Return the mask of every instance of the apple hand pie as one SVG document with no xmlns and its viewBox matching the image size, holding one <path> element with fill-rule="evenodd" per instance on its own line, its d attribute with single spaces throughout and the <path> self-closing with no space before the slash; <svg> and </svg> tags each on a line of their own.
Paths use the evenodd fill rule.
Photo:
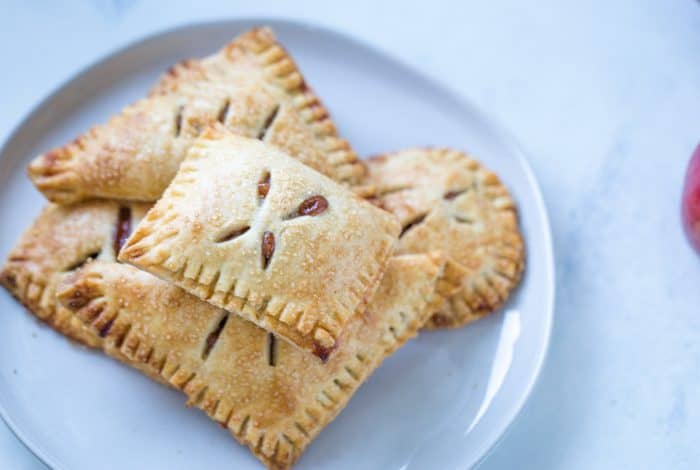
<svg viewBox="0 0 700 470">
<path fill-rule="evenodd" d="M 524 267 L 524 245 L 519 231 L 515 204 L 497 176 L 463 153 L 447 149 L 428 149 L 414 148 L 376 157 L 367 161 L 368 175 L 364 182 L 365 188 L 372 188 L 373 202 L 397 216 L 403 226 L 396 253 L 419 253 L 443 249 L 448 258 L 445 279 L 450 280 L 455 288 L 453 294 L 434 312 L 426 328 L 458 327 L 491 313 L 502 304 L 519 281 Z"/>
<path fill-rule="evenodd" d="M 400 228 L 394 216 L 373 206 L 322 175 L 263 142 L 211 128 L 193 144 L 176 177 L 161 198 L 135 230 L 120 253 L 119 259 L 152 273 L 217 306 L 238 314 L 325 360 L 337 346 L 339 336 L 350 318 L 363 309 L 377 287 L 396 240 Z"/>
<path fill-rule="evenodd" d="M 339 138 L 335 127 L 323 105 L 306 84 L 295 64 L 276 40 L 270 28 L 257 28 L 242 34 L 216 54 L 200 60 L 189 60 L 172 68 L 153 89 L 148 97 L 126 108 L 103 125 L 96 126 L 70 143 L 39 156 L 29 166 L 29 177 L 51 202 L 70 203 L 91 198 L 149 201 L 157 200 L 174 176 L 190 145 L 200 132 L 210 125 L 218 122 L 233 132 L 262 140 L 279 148 L 320 172 L 341 183 L 354 183 L 362 177 L 364 169 L 347 142 Z"/>
<path fill-rule="evenodd" d="M 352 395 L 384 358 L 413 336 L 428 317 L 437 279 L 442 270 L 437 257 L 425 255 L 405 255 L 391 259 L 379 288 L 366 311 L 351 318 L 340 336 L 338 349 L 325 364 L 250 322 L 202 301 L 175 286 L 127 265 L 104 262 L 92 262 L 63 280 L 58 295 L 60 302 L 98 332 L 105 334 L 105 351 L 126 363 L 148 369 L 187 395 L 189 405 L 197 406 L 228 430 L 270 468 L 289 468 L 316 436 L 345 406 Z"/>
<path fill-rule="evenodd" d="M 100 347 L 100 337 L 85 329 L 84 325 L 68 312 L 56 306 L 54 291 L 56 285 L 62 276 L 74 271 L 92 259 L 115 260 L 117 252 L 128 236 L 132 228 L 149 207 L 140 204 L 122 205 L 108 201 L 91 201 L 72 208 L 50 204 L 42 212 L 34 223 L 21 237 L 16 247 L 9 253 L 8 258 L 0 273 L 0 283 L 37 317 L 65 335 L 88 346 Z"/>
</svg>

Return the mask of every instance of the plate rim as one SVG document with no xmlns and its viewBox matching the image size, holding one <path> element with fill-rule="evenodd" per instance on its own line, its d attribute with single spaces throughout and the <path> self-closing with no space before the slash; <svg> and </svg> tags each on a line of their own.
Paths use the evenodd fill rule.
<svg viewBox="0 0 700 470">
<path fill-rule="evenodd" d="M 549 354 L 553 327 L 556 292 L 556 275 L 550 216 L 538 180 L 529 162 L 528 153 L 523 150 L 522 146 L 500 121 L 481 107 L 439 79 L 410 64 L 382 48 L 343 30 L 315 21 L 271 16 L 250 16 L 212 20 L 175 22 L 171 25 L 137 36 L 110 48 L 96 60 L 79 67 L 32 105 L 20 117 L 0 143 L 0 158 L 25 127 L 33 122 L 41 110 L 59 96 L 75 81 L 126 52 L 147 42 L 157 40 L 164 36 L 185 34 L 190 30 L 203 29 L 226 25 L 230 25 L 233 29 L 250 27 L 254 25 L 268 25 L 274 29 L 278 27 L 303 29 L 322 33 L 373 52 L 378 57 L 409 73 L 428 86 L 439 90 L 463 108 L 470 109 L 482 119 L 489 129 L 510 150 L 521 166 L 533 193 L 533 201 L 542 219 L 541 229 L 543 233 L 545 287 L 546 293 L 544 317 L 544 342 L 535 362 L 535 367 L 526 384 L 525 391 L 513 406 L 504 423 L 500 425 L 496 437 L 473 464 L 473 468 L 479 467 L 505 438 L 521 415 L 540 379 Z M 63 469 L 41 450 L 41 446 L 27 437 L 21 428 L 10 415 L 4 403 L 0 400 L 0 417 L 20 444 L 40 462 L 52 469 Z"/>
</svg>

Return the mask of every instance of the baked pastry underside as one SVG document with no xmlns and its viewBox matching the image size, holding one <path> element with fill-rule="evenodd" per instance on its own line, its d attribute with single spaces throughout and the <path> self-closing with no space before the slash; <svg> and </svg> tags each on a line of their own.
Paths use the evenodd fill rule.
<svg viewBox="0 0 700 470">
<path fill-rule="evenodd" d="M 396 218 L 361 199 L 336 183 L 272 147 L 257 140 L 241 137 L 222 130 L 210 129 L 193 144 L 175 179 L 161 198 L 141 222 L 120 253 L 120 259 L 176 284 L 199 298 L 238 314 L 325 360 L 331 356 L 348 321 L 364 308 L 379 284 L 400 228 Z"/>
<path fill-rule="evenodd" d="M 217 308 L 147 273 L 114 261 L 113 254 L 126 224 L 124 206 L 106 202 L 91 202 L 72 207 L 49 206 L 22 238 L 1 273 L 2 283 L 38 316 L 62 333 L 94 347 L 100 347 L 108 354 L 185 393 L 189 404 L 200 408 L 225 427 L 270 468 L 288 468 L 326 424 L 336 416 L 359 386 L 384 358 L 415 334 L 427 317 L 441 267 L 439 256 L 411 255 L 392 258 L 379 289 L 366 312 L 353 318 L 340 338 L 337 352 L 324 364 L 315 357 L 290 345 L 238 316 Z M 51 288 L 31 288 L 41 284 Z M 136 209 L 130 208 L 132 221 Z"/>
<path fill-rule="evenodd" d="M 397 216 L 402 226 L 396 253 L 423 253 L 441 249 L 447 256 L 445 291 L 453 290 L 433 314 L 425 328 L 459 327 L 495 311 L 506 301 L 519 281 L 524 268 L 525 256 L 524 244 L 518 225 L 516 206 L 507 189 L 495 174 L 464 153 L 450 149 L 428 148 L 413 148 L 368 159 L 368 175 L 364 182 L 374 203 Z"/>
<path fill-rule="evenodd" d="M 173 177 L 193 140 L 208 126 L 217 123 L 238 134 L 262 140 L 283 150 L 311 167 L 341 183 L 353 184 L 363 176 L 364 169 L 347 142 L 340 137 L 324 106 L 307 85 L 295 63 L 278 42 L 269 28 L 257 28 L 240 35 L 216 54 L 200 60 L 188 60 L 174 67 L 162 77 L 147 97 L 129 106 L 106 123 L 95 127 L 69 143 L 39 156 L 29 165 L 29 176 L 50 201 L 68 203 L 93 198 L 146 201 L 156 201 Z"/>
</svg>

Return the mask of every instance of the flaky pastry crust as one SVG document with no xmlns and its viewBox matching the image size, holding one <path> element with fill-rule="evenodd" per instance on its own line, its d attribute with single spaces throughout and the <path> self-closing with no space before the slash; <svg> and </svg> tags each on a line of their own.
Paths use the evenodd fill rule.
<svg viewBox="0 0 700 470">
<path fill-rule="evenodd" d="M 140 204 L 121 205 L 111 201 L 93 201 L 70 207 L 64 207 L 52 204 L 46 206 L 31 227 L 27 229 L 10 253 L 0 273 L 0 283 L 38 318 L 72 339 L 91 347 L 99 347 L 101 342 L 99 337 L 86 330 L 83 324 L 75 319 L 73 315 L 57 306 L 55 299 L 55 287 L 60 278 L 94 259 L 115 260 L 115 237 L 122 235 L 117 228 L 121 220 L 121 225 L 126 226 L 124 219 L 128 217 L 128 225 L 135 224 L 143 215 L 148 207 Z"/>
<path fill-rule="evenodd" d="M 525 250 L 517 219 L 516 206 L 508 191 L 496 175 L 462 152 L 447 149 L 413 148 L 372 158 L 367 161 L 368 175 L 363 182 L 364 191 L 357 191 L 369 197 L 376 204 L 397 216 L 403 226 L 396 253 L 419 253 L 442 249 L 448 258 L 442 290 L 449 294 L 447 300 L 438 307 L 425 328 L 459 327 L 493 312 L 503 304 L 519 281 L 524 267 Z"/>
<path fill-rule="evenodd" d="M 295 63 L 278 42 L 270 28 L 257 28 L 240 35 L 216 54 L 200 60 L 188 60 L 172 68 L 153 89 L 148 97 L 126 108 L 103 125 L 98 125 L 68 144 L 36 157 L 28 169 L 30 178 L 49 200 L 63 204 L 93 198 L 146 201 L 156 201 L 174 176 L 189 146 L 202 130 L 216 122 L 241 135 L 258 138 L 278 147 L 308 165 L 341 183 L 352 184 L 362 177 L 364 169 L 347 142 L 339 137 L 327 111 L 305 82 Z"/>
<path fill-rule="evenodd" d="M 121 251 L 120 259 L 176 284 L 201 299 L 240 315 L 325 360 L 336 347 L 338 338 L 350 318 L 363 309 L 377 287 L 398 235 L 399 225 L 393 216 L 373 206 L 339 185 L 267 144 L 211 128 L 193 144 L 175 179 L 155 206 L 150 210 Z"/>
<path fill-rule="evenodd" d="M 202 301 L 175 286 L 131 266 L 113 261 L 125 231 L 142 216 L 147 206 L 137 205 L 128 206 L 106 201 L 95 201 L 74 206 L 49 205 L 13 249 L 1 275 L 2 283 L 32 311 L 58 331 L 89 346 L 96 347 L 158 381 L 185 392 L 189 405 L 197 406 L 227 429 L 270 468 L 289 468 L 318 433 L 342 410 L 358 387 L 385 358 L 416 333 L 429 316 L 430 306 L 440 300 L 435 288 L 443 271 L 444 258 L 438 254 L 395 257 L 390 261 L 378 291 L 365 312 L 352 318 L 340 337 L 338 350 L 325 364 L 245 320 Z"/>
<path fill-rule="evenodd" d="M 228 313 L 198 299 L 175 286 L 128 265 L 103 262 L 93 262 L 63 280 L 58 295 L 60 301 L 95 331 L 106 331 L 104 351 L 129 364 L 150 369 L 164 381 L 188 395 L 188 405 L 200 408 L 227 429 L 270 468 L 289 468 L 322 429 L 343 409 L 352 395 L 383 359 L 416 334 L 429 315 L 428 304 L 432 298 L 441 268 L 435 256 L 407 255 L 391 259 L 380 287 L 366 312 L 351 319 L 340 337 L 337 351 L 325 364 L 310 355 L 236 315 Z"/>
</svg>

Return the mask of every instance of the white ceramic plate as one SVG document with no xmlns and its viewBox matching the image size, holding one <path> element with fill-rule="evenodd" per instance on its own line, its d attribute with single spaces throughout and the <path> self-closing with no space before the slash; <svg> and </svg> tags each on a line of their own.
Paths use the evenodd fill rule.
<svg viewBox="0 0 700 470">
<path fill-rule="evenodd" d="M 160 34 L 127 47 L 82 72 L 39 105 L 18 127 L 3 147 L 0 162 L 0 257 L 5 255 L 45 202 L 25 176 L 25 167 L 32 156 L 64 142 L 143 95 L 161 72 L 180 59 L 210 54 L 246 28 L 263 23 L 272 25 L 332 114 L 341 131 L 362 156 L 417 145 L 452 146 L 469 151 L 501 176 L 519 204 L 522 229 L 527 243 L 527 270 L 520 288 L 501 313 L 461 330 L 425 333 L 387 360 L 359 391 L 339 417 L 320 435 L 298 462 L 298 468 L 347 468 L 380 469 L 467 468 L 479 462 L 518 414 L 534 384 L 545 357 L 552 319 L 554 279 L 550 228 L 538 186 L 523 155 L 501 129 L 476 108 L 425 77 L 364 44 L 324 29 L 286 21 L 227 21 L 191 26 Z M 0 407 L 4 418 L 21 440 L 43 461 L 55 469 L 260 468 L 250 453 L 198 410 L 185 408 L 182 396 L 97 353 L 71 344 L 26 313 L 4 290 L 0 294 Z"/>
</svg>

